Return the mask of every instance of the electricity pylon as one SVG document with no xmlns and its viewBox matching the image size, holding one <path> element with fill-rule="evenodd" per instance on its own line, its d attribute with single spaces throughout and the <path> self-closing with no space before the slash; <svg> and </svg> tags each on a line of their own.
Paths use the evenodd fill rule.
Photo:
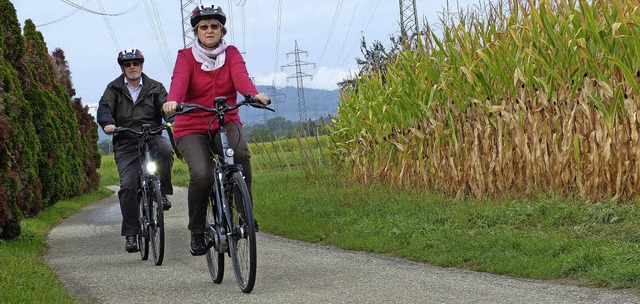
<svg viewBox="0 0 640 304">
<path fill-rule="evenodd" d="M 410 46 L 415 38 L 420 34 L 417 18 L 416 0 L 399 0 L 400 8 L 400 16 L 401 36 L 402 42 L 404 46 Z"/>
<path fill-rule="evenodd" d="M 288 80 L 291 78 L 296 78 L 297 82 L 298 96 L 299 120 L 302 123 L 307 121 L 307 112 L 305 99 L 304 95 L 304 91 L 303 78 L 308 77 L 312 78 L 312 75 L 302 72 L 302 66 L 307 65 L 313 65 L 315 69 L 315 63 L 312 63 L 300 60 L 300 54 L 304 54 L 308 56 L 308 52 L 300 50 L 298 47 L 297 40 L 295 42 L 295 47 L 294 51 L 287 53 L 287 57 L 290 55 L 294 55 L 295 61 L 289 64 L 281 66 L 281 70 L 285 67 L 295 67 L 296 71 L 294 76 L 287 77 L 286 80 Z"/>
<path fill-rule="evenodd" d="M 197 4 L 195 0 L 181 0 L 181 12 L 182 22 L 183 40 L 183 44 L 184 48 L 190 47 L 195 42 L 195 38 L 192 26 L 191 27 L 190 20 L 191 15 L 193 8 L 200 2 L 199 0 Z"/>
</svg>

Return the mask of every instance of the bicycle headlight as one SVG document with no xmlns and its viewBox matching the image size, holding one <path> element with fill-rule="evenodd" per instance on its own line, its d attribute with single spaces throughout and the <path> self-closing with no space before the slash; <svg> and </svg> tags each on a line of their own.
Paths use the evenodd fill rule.
<svg viewBox="0 0 640 304">
<path fill-rule="evenodd" d="M 233 157 L 234 153 L 234 150 L 230 148 L 225 151 L 225 155 L 228 157 Z"/>
<path fill-rule="evenodd" d="M 150 174 L 155 174 L 157 169 L 157 166 L 155 162 L 151 161 L 148 161 L 146 165 L 147 172 Z"/>
</svg>

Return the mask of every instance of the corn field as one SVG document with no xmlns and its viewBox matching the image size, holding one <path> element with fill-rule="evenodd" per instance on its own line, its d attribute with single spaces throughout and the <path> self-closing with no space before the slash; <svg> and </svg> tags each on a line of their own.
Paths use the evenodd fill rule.
<svg viewBox="0 0 640 304">
<path fill-rule="evenodd" d="M 640 193 L 639 107 L 640 103 L 640 14 L 638 1 L 512 0 L 498 3 L 488 3 L 470 12 L 461 12 L 455 17 L 441 17 L 442 28 L 439 34 L 427 27 L 426 38 L 420 41 L 417 50 L 401 52 L 396 61 L 390 64 L 385 75 L 375 74 L 358 79 L 355 90 L 342 92 L 341 101 L 330 138 L 332 161 L 348 168 L 363 183 L 381 182 L 398 186 L 420 188 L 459 197 L 470 195 L 477 197 L 520 196 L 543 193 L 554 195 L 573 196 L 592 201 L 615 199 L 626 201 L 635 200 Z"/>
</svg>

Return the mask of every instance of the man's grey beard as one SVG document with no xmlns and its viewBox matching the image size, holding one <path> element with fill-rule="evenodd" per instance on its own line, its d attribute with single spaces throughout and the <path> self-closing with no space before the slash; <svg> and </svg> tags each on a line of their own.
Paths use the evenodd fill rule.
<svg viewBox="0 0 640 304">
<path fill-rule="evenodd" d="M 125 73 L 127 79 L 132 80 L 136 80 L 141 77 L 141 72 L 132 72 L 130 73 Z"/>
</svg>

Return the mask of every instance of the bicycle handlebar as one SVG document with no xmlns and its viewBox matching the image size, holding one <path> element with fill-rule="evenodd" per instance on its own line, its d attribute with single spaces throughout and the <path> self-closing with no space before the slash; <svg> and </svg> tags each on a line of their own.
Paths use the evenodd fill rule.
<svg viewBox="0 0 640 304">
<path fill-rule="evenodd" d="M 266 106 L 256 99 L 249 94 L 245 95 L 245 99 L 235 104 L 230 106 L 226 104 L 226 97 L 218 97 L 214 99 L 215 108 L 211 108 L 203 106 L 198 104 L 182 103 L 178 104 L 176 108 L 176 112 L 168 117 L 172 117 L 179 114 L 186 113 L 195 109 L 199 109 L 204 111 L 213 113 L 218 114 L 225 113 L 229 111 L 233 110 L 242 106 L 251 106 L 255 108 L 264 109 L 275 112 L 275 110 Z"/>
<path fill-rule="evenodd" d="M 143 136 L 147 134 L 150 135 L 154 135 L 161 134 L 163 130 L 165 130 L 168 126 L 168 124 L 162 124 L 161 126 L 151 129 L 150 125 L 148 124 L 143 124 L 141 130 L 131 129 L 133 128 L 122 127 L 118 127 L 111 133 L 116 134 L 120 132 L 130 132 L 135 134 L 139 136 Z"/>
</svg>

